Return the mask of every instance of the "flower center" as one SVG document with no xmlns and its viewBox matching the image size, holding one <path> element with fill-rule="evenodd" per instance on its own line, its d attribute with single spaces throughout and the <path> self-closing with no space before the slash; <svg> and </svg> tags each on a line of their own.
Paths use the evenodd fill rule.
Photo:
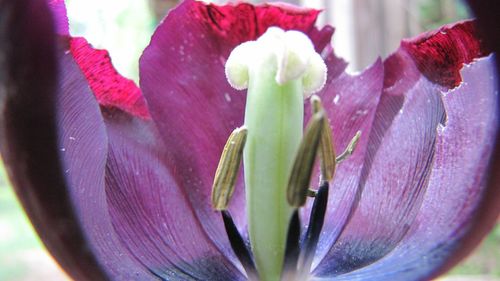
<svg viewBox="0 0 500 281">
<path fill-rule="evenodd" d="M 212 201 L 215 208 L 221 210 L 225 209 L 231 196 L 241 160 L 243 158 L 246 195 L 248 229 L 252 252 L 247 251 L 227 211 L 223 211 L 223 217 L 231 244 L 246 269 L 250 279 L 255 278 L 265 281 L 296 278 L 298 270 L 308 273 L 323 221 L 326 206 L 328 181 L 332 178 L 336 160 L 332 145 L 330 128 L 318 97 L 313 98 L 313 115 L 305 132 L 303 132 L 304 99 L 322 88 L 326 80 L 326 66 L 320 55 L 315 52 L 313 44 L 305 34 L 297 31 L 286 31 L 272 26 L 258 40 L 246 42 L 236 47 L 229 56 L 226 65 L 226 75 L 229 82 L 234 88 L 242 90 L 248 88 L 244 125 L 233 132 L 225 147 L 216 173 L 212 196 Z M 315 192 L 309 190 L 309 184 L 318 148 L 321 152 L 323 183 L 314 205 L 319 205 L 317 215 L 311 215 L 312 219 L 317 218 L 309 225 L 317 227 L 307 231 L 303 248 L 308 249 L 307 254 L 300 253 L 301 265 L 298 264 L 299 256 L 298 238 L 300 234 L 300 221 L 298 215 L 298 208 L 304 205 L 308 195 L 315 196 Z M 253 272 L 252 267 L 256 266 L 257 272 Z"/>
</svg>

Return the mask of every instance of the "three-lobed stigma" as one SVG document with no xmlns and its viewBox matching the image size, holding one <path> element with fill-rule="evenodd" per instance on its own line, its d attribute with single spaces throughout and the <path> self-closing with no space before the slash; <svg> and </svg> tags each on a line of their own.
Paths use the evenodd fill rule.
<svg viewBox="0 0 500 281">
<path fill-rule="evenodd" d="M 316 92 L 322 89 L 326 81 L 327 68 L 321 56 L 316 52 L 312 43 L 308 37 L 301 32 L 293 30 L 289 31 L 285 31 L 277 27 L 271 27 L 259 38 L 255 41 L 251 41 L 245 42 L 235 48 L 231 53 L 227 61 L 225 70 L 227 79 L 233 88 L 240 90 L 248 88 L 250 73 L 254 68 L 260 68 L 263 64 L 274 73 L 274 78 L 277 84 L 283 85 L 292 80 L 301 79 L 304 96 L 307 97 Z"/>
</svg>

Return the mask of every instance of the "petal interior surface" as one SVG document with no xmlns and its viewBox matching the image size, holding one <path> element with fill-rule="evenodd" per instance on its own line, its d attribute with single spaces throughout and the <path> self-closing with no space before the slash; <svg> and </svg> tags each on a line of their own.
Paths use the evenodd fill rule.
<svg viewBox="0 0 500 281">
<path fill-rule="evenodd" d="M 470 229 L 481 203 L 484 198 L 486 173 L 495 142 L 494 137 L 498 131 L 498 118 L 499 110 L 496 102 L 498 98 L 497 78 L 492 55 L 465 67 L 462 72 L 463 82 L 459 87 L 453 90 L 439 93 L 443 100 L 447 115 L 446 125 L 438 125 L 434 161 L 421 207 L 411 225 L 401 225 L 400 228 L 408 227 L 406 234 L 392 251 L 387 256 L 368 266 L 344 275 L 336 276 L 340 280 L 349 280 L 353 279 L 366 280 L 422 280 L 430 277 L 465 243 L 464 236 Z M 381 244 L 379 249 L 383 250 L 388 244 Z M 370 249 L 368 243 L 366 250 Z M 363 243 L 362 239 L 357 243 Z"/>
<path fill-rule="evenodd" d="M 400 50 L 385 61 L 384 93 L 381 98 L 374 121 L 361 178 L 363 189 L 359 203 L 351 219 L 329 251 L 313 273 L 320 278 L 353 278 L 369 279 L 367 272 L 374 273 L 369 268 L 379 268 L 380 280 L 387 278 L 381 271 L 387 270 L 390 263 L 384 263 L 386 255 L 393 256 L 398 249 L 408 247 L 407 243 L 414 243 L 413 247 L 418 248 L 422 241 L 433 241 L 432 246 L 420 249 L 413 259 L 400 268 L 394 268 L 388 276 L 402 280 L 417 280 L 433 275 L 442 267 L 458 248 L 474 217 L 485 192 L 485 176 L 494 145 L 498 119 L 496 76 L 491 64 L 492 58 L 471 60 L 476 56 L 485 55 L 481 48 L 471 48 L 468 54 L 462 44 L 448 44 L 446 31 L 462 33 L 464 29 L 471 32 L 470 21 L 453 26 L 448 26 L 437 35 L 420 37 L 414 42 L 430 45 L 433 39 L 438 42 L 435 51 L 438 57 L 449 48 L 458 48 L 451 53 L 459 57 L 457 63 L 448 63 L 449 69 L 439 80 L 429 72 L 432 66 L 424 67 L 425 61 L 430 62 L 430 57 L 422 59 L 415 48 L 410 48 L 411 40 L 404 41 Z M 427 224 L 420 216 L 428 210 L 433 209 L 427 214 L 439 220 L 442 215 L 447 225 Z M 472 62 L 471 66 L 465 66 L 462 75 L 454 74 L 457 66 L 464 62 Z M 457 203 L 452 207 L 438 204 L 447 196 L 447 201 Z M 424 229 L 420 233 L 420 239 L 410 240 L 417 228 Z M 447 86 L 453 86 L 457 80 L 460 86 L 454 90 L 448 90 Z M 479 142 L 471 146 L 470 142 L 475 142 L 475 133 L 479 134 Z M 445 131 L 450 135 L 445 143 L 443 137 Z M 412 262 L 426 267 L 411 267 Z M 425 261 L 428 253 L 434 261 Z M 468 157 L 476 160 L 469 166 Z M 441 168 L 448 161 L 447 168 Z M 436 204 L 431 208 L 429 202 Z M 385 264 L 387 268 L 377 267 Z"/>
<path fill-rule="evenodd" d="M 109 209 L 117 234 L 135 258 L 143 264 L 155 275 L 164 280 L 243 280 L 244 276 L 228 257 L 230 252 L 228 241 L 225 251 L 220 251 L 203 230 L 202 223 L 196 218 L 195 207 L 191 205 L 185 188 L 180 185 L 172 174 L 175 170 L 166 159 L 166 150 L 162 145 L 161 139 L 152 122 L 143 120 L 118 112 L 105 113 L 107 130 L 109 138 L 109 152 L 106 167 L 106 192 Z"/>
<path fill-rule="evenodd" d="M 151 43 L 145 51 L 140 62 L 140 84 L 150 108 L 151 115 L 157 126 L 162 139 L 169 152 L 167 162 L 176 167 L 172 172 L 174 177 L 179 179 L 179 185 L 184 189 L 197 217 L 203 224 L 204 230 L 222 251 L 227 251 L 226 234 L 218 213 L 213 211 L 209 201 L 212 182 L 218 161 L 225 143 L 232 130 L 242 125 L 246 95 L 231 88 L 224 75 L 224 64 L 230 52 L 237 44 L 250 40 L 254 40 L 271 25 L 277 25 L 288 30 L 292 28 L 308 32 L 315 32 L 318 41 L 325 43 L 324 37 L 331 36 L 331 30 L 320 31 L 313 28 L 318 11 L 302 9 L 293 9 L 270 5 L 254 6 L 244 3 L 221 6 L 194 1 L 184 1 L 166 17 L 153 36 Z M 230 204 L 229 209 L 239 229 L 246 235 L 246 226 L 244 193 L 241 176 Z"/>
<path fill-rule="evenodd" d="M 59 137 L 59 151 L 64 164 L 63 171 L 68 182 L 72 202 L 76 210 L 85 235 L 91 246 L 90 250 L 96 254 L 98 260 L 111 278 L 121 280 L 139 279 L 144 280 L 155 280 L 154 276 L 132 256 L 128 249 L 124 246 L 112 223 L 108 203 L 106 198 L 105 173 L 108 151 L 108 138 L 105 125 L 98 103 L 89 88 L 88 83 L 70 54 L 64 54 L 61 50 L 60 59 L 61 76 L 58 103 Z"/>
</svg>

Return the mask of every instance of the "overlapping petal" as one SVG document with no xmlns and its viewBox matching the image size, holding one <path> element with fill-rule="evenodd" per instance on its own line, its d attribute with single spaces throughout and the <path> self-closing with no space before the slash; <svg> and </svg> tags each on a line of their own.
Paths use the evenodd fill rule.
<svg viewBox="0 0 500 281">
<path fill-rule="evenodd" d="M 3 54 L 14 54 L 21 67 L 12 67 L 1 83 L 2 103 L 9 105 L 2 118 L 2 151 L 19 193 L 42 238 L 64 267 L 76 278 L 132 280 L 179 279 L 240 280 L 246 278 L 230 248 L 219 214 L 213 211 L 208 200 L 212 178 L 221 151 L 229 133 L 243 122 L 245 95 L 230 88 L 224 76 L 223 66 L 230 51 L 239 43 L 256 38 L 272 25 L 305 31 L 326 60 L 329 68 L 327 86 L 321 94 L 331 121 L 337 151 L 341 151 L 358 129 L 363 135 L 355 154 L 338 167 L 336 179 L 332 186 L 326 222 L 315 261 L 315 274 L 320 278 L 404 280 L 428 277 L 440 270 L 465 240 L 487 187 L 485 176 L 494 145 L 498 123 L 497 90 L 490 58 L 476 62 L 463 71 L 463 84 L 458 73 L 461 65 L 487 53 L 475 38 L 459 41 L 454 37 L 475 34 L 468 23 L 441 35 L 445 45 L 410 42 L 383 64 L 379 61 L 360 75 L 351 76 L 344 72 L 346 63 L 335 57 L 329 43 L 333 30 L 329 27 L 319 30 L 313 27 L 318 11 L 269 5 L 255 7 L 248 4 L 217 6 L 191 0 L 185 1 L 162 22 L 141 59 L 141 89 L 116 73 L 106 52 L 92 49 L 83 39 L 60 38 L 69 54 L 58 49 L 60 72 L 43 71 L 41 65 L 56 70 L 53 44 L 36 46 L 43 36 L 51 36 L 50 23 L 43 22 L 44 9 L 37 9 L 43 1 L 22 1 L 32 5 L 19 19 L 34 18 L 40 20 L 42 32 L 35 36 L 36 28 L 14 20 L 12 25 L 1 25 L 3 37 L 18 22 L 28 33 L 28 48 L 13 52 L 9 42 L 23 42 L 21 37 L 5 40 L 0 45 Z M 230 209 L 240 229 L 245 232 L 244 196 L 241 181 Z M 67 19 L 63 1 L 49 0 L 56 19 L 56 32 L 68 36 Z M 450 47 L 455 47 L 448 57 L 433 54 Z M 51 116 L 56 99 L 58 116 Z M 21 83 L 24 79 L 35 80 L 34 85 Z M 435 76 L 436 65 L 444 75 Z M 55 80 L 56 72 L 59 76 L 58 92 Z M 48 231 L 55 225 L 59 231 Z M 28 66 L 29 72 L 18 71 Z M 447 89 L 460 84 L 456 90 Z M 26 108 L 33 110 L 25 115 Z"/>
<path fill-rule="evenodd" d="M 64 166 L 59 156 L 56 108 L 59 67 L 57 59 L 53 23 L 45 1 L 20 1 L 0 1 L 0 101 L 2 108 L 0 123 L 0 144 L 2 156 L 10 179 L 20 200 L 44 243 L 60 263 L 74 278 L 98 280 L 105 278 L 101 266 L 95 262 L 95 255 L 83 232 L 83 227 L 74 210 L 67 181 L 63 174 Z"/>
<path fill-rule="evenodd" d="M 497 127 L 498 109 L 495 103 L 497 89 L 490 66 L 478 66 L 473 70 L 468 69 L 463 82 L 457 89 L 445 95 L 448 90 L 445 86 L 452 86 L 463 78 L 453 74 L 457 68 L 455 61 L 466 63 L 483 53 L 474 44 L 467 49 L 462 45 L 450 44 L 454 37 L 443 38 L 443 34 L 471 29 L 471 22 L 466 22 L 403 44 L 401 49 L 386 61 L 386 78 L 384 92 L 379 105 L 370 138 L 369 152 L 364 164 L 364 172 L 361 178 L 363 191 L 358 208 L 337 241 L 315 271 L 318 276 L 335 276 L 362 268 L 375 262 L 397 248 L 406 247 L 414 243 L 414 248 L 419 248 L 423 241 L 438 241 L 434 233 L 440 233 L 448 245 L 437 250 L 431 247 L 419 252 L 420 257 L 424 255 L 434 256 L 431 267 L 395 268 L 383 271 L 403 280 L 416 279 L 431 275 L 450 257 L 466 232 L 463 228 L 466 221 L 471 221 L 482 197 L 485 187 L 483 183 L 491 154 Z M 421 58 L 411 46 L 423 43 L 435 46 L 433 54 L 448 53 L 457 55 L 446 71 L 451 75 L 443 75 L 441 80 L 437 80 L 421 70 L 425 61 L 435 63 L 431 58 Z M 428 216 L 436 216 L 437 212 L 447 224 L 435 224 L 419 219 L 420 213 L 432 209 L 429 202 L 438 205 Z M 462 121 L 459 133 L 454 133 L 454 141 L 448 140 L 444 145 L 441 138 L 441 131 L 454 131 L 453 125 Z M 470 104 L 462 110 L 453 101 L 452 94 L 470 100 Z M 418 239 L 411 240 L 413 228 L 425 228 Z M 435 209 L 444 207 L 444 198 L 453 201 L 455 205 L 439 212 Z M 474 139 L 473 134 L 468 135 L 467 130 L 475 131 L 483 140 L 470 146 Z M 480 156 L 471 166 L 461 164 L 474 154 Z M 443 161 L 453 162 L 446 169 L 442 168 Z M 456 115 L 453 110 L 461 110 L 460 119 Z M 436 177 L 438 173 L 446 174 L 448 178 Z M 484 76 L 481 82 L 473 75 Z M 479 89 L 478 93 L 470 93 L 472 89 Z M 439 195 L 433 193 L 434 188 L 439 190 Z M 455 154 L 464 154 L 462 159 Z M 428 50 L 420 50 L 427 55 Z M 474 31 L 467 36 L 474 36 Z M 381 279 L 388 277 L 382 274 Z M 354 277 L 356 273 L 347 276 Z"/>
<path fill-rule="evenodd" d="M 438 125 L 433 168 L 429 178 L 425 195 L 412 224 L 400 224 L 399 229 L 406 229 L 406 235 L 386 257 L 371 265 L 339 277 L 339 280 L 349 280 L 353 278 L 376 280 L 413 280 L 426 279 L 438 273 L 447 261 L 465 242 L 464 235 L 471 230 L 477 210 L 484 199 L 481 195 L 486 189 L 486 173 L 489 161 L 485 161 L 492 153 L 494 146 L 494 136 L 498 128 L 498 108 L 496 104 L 498 97 L 498 92 L 493 60 L 491 56 L 468 66 L 462 71 L 464 82 L 459 88 L 442 93 L 442 98 L 446 109 L 447 117 L 445 125 Z M 371 243 L 372 248 L 382 252 L 389 245 L 382 240 L 382 244 Z M 372 241 L 360 239 L 358 244 Z M 456 146 L 462 147 L 460 151 L 451 148 Z"/>
<path fill-rule="evenodd" d="M 66 189 L 79 221 L 83 227 L 82 231 L 91 248 L 91 252 L 95 253 L 97 261 L 106 269 L 106 275 L 119 279 L 133 279 L 138 278 L 146 280 L 150 279 L 154 280 L 148 270 L 130 255 L 129 251 L 116 233 L 109 210 L 105 184 L 107 160 L 110 148 L 108 136 L 99 105 L 90 89 L 87 81 L 70 53 L 59 50 L 60 62 L 60 84 L 58 94 L 58 126 L 59 150 L 63 163 L 62 171 L 68 184 Z"/>
</svg>

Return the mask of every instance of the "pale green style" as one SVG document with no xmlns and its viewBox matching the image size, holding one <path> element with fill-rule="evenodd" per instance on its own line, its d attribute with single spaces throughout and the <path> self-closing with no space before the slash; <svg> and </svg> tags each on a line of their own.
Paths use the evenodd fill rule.
<svg viewBox="0 0 500 281">
<path fill-rule="evenodd" d="M 303 133 L 304 99 L 314 92 L 322 88 L 326 79 L 326 67 L 320 55 L 316 53 L 310 39 L 303 33 L 296 31 L 284 31 L 273 26 L 256 41 L 245 42 L 233 50 L 226 64 L 226 73 L 229 83 L 236 89 L 248 89 L 244 125 L 248 132 L 243 154 L 243 164 L 245 180 L 248 224 L 250 239 L 256 264 L 261 280 L 266 281 L 276 281 L 280 279 L 284 256 L 286 236 L 292 211 L 292 207 L 287 203 L 286 192 L 291 170 Z"/>
</svg>

